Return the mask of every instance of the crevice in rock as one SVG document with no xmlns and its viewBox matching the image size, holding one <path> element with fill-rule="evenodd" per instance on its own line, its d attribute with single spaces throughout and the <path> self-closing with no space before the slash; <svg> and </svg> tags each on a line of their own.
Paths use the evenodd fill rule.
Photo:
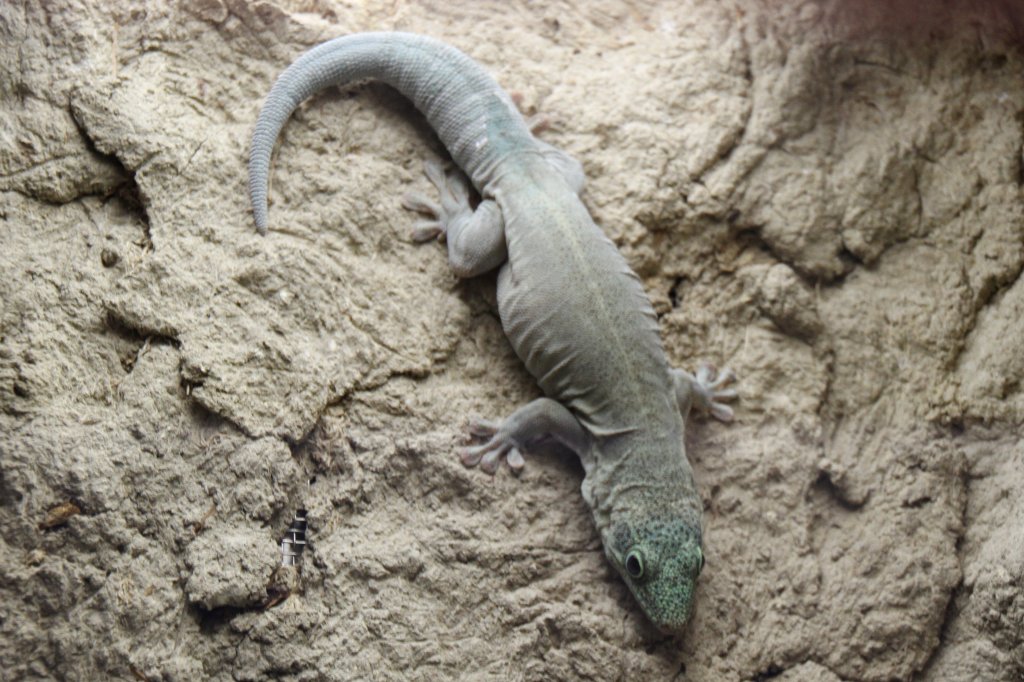
<svg viewBox="0 0 1024 682">
<path fill-rule="evenodd" d="M 180 348 L 180 342 L 173 336 L 161 333 L 132 324 L 114 310 L 108 309 L 104 319 L 104 324 L 109 332 L 130 344 L 131 353 L 122 355 L 120 359 L 121 364 L 126 373 L 131 373 L 134 369 L 140 356 L 150 347 L 156 345 L 169 345 L 176 348 Z"/>
<path fill-rule="evenodd" d="M 848 512 L 854 512 L 859 510 L 866 504 L 867 500 L 855 500 L 850 498 L 842 488 L 835 483 L 830 475 L 827 471 L 820 471 L 815 481 L 812 485 L 811 489 L 827 499 L 831 500 L 842 509 Z"/>
<path fill-rule="evenodd" d="M 312 426 L 296 440 L 286 436 L 281 436 L 281 439 L 289 449 L 293 458 L 297 461 L 314 461 L 313 455 L 324 436 L 323 419 L 325 413 L 331 406 L 345 401 L 347 393 L 334 401 L 329 400 L 319 412 Z"/>
<path fill-rule="evenodd" d="M 746 224 L 742 222 L 738 211 L 733 211 L 727 218 L 729 223 L 737 230 L 734 239 L 745 248 L 755 248 L 761 250 L 777 263 L 787 265 L 800 277 L 803 282 L 812 288 L 819 285 L 826 286 L 841 284 L 846 277 L 857 265 L 854 258 L 844 257 L 842 250 L 836 257 L 843 263 L 842 272 L 835 274 L 813 272 L 808 270 L 797 260 L 789 258 L 777 251 L 771 242 L 763 237 L 761 230 L 766 226 L 762 223 L 754 224 Z"/>
<path fill-rule="evenodd" d="M 16 507 L 22 500 L 25 495 L 10 482 L 5 474 L 4 470 L 0 467 L 0 507 Z"/>
<path fill-rule="evenodd" d="M 844 270 L 848 273 L 856 268 L 865 266 L 866 262 L 861 258 L 857 254 L 847 247 L 845 240 L 842 240 L 841 247 L 837 255 L 837 259 L 844 264 Z M 879 260 L 884 252 L 884 250 L 874 259 L 875 263 Z"/>
<path fill-rule="evenodd" d="M 964 582 L 963 556 L 963 544 L 970 521 L 968 517 L 968 501 L 971 497 L 971 482 L 972 478 L 969 466 L 965 465 L 960 469 L 959 478 L 963 493 L 962 503 L 960 513 L 960 525 L 954 546 L 957 559 L 960 570 L 960 580 L 950 592 L 944 612 L 943 619 L 939 626 L 937 643 L 920 669 L 916 671 L 914 677 L 919 679 L 928 678 L 927 673 L 931 668 L 940 652 L 947 649 L 952 625 L 960 614 L 960 609 L 958 603 L 960 597 L 964 595 L 970 596 L 971 590 Z"/>
<path fill-rule="evenodd" d="M 687 279 L 684 277 L 675 277 L 669 289 L 668 296 L 673 310 L 678 309 L 680 305 L 680 296 L 679 292 L 680 288 Z"/>
<path fill-rule="evenodd" d="M 915 672 L 914 679 L 924 679 L 928 677 L 927 672 L 932 666 L 940 652 L 946 649 L 949 636 L 949 631 L 953 623 L 960 613 L 957 604 L 957 599 L 964 588 L 962 576 L 961 581 L 951 592 L 944 613 L 943 619 L 939 626 L 937 643 L 920 669 Z M 960 556 L 959 545 L 956 553 Z"/>
<path fill-rule="evenodd" d="M 1014 286 L 1024 272 L 1024 258 L 1016 263 L 1016 268 L 1008 273 L 1005 278 L 993 278 L 986 281 L 984 287 L 975 293 L 975 303 L 973 313 L 975 321 L 979 312 L 987 306 L 1001 294 Z M 974 244 L 971 244 L 971 251 L 973 254 Z M 974 328 L 973 322 L 970 329 Z M 980 237 L 976 241 L 980 241 Z"/>
<path fill-rule="evenodd" d="M 990 305 L 1002 294 L 1012 289 L 1024 274 L 1024 259 L 1017 263 L 1017 267 L 1004 278 L 991 279 L 984 283 L 984 288 L 973 292 L 973 304 L 969 311 L 969 319 L 950 354 L 948 367 L 954 371 L 960 366 L 960 359 L 969 346 L 968 342 L 977 328 L 981 312 Z M 980 240 L 980 235 L 970 246 L 970 251 L 973 252 L 975 244 Z"/>
<path fill-rule="evenodd" d="M 751 678 L 753 682 L 762 682 L 779 676 L 787 670 L 780 666 L 772 664 L 763 670 L 757 673 Z"/>
<path fill-rule="evenodd" d="M 108 309 L 103 319 L 103 325 L 109 332 L 127 343 L 127 348 L 122 347 L 119 351 L 119 357 L 124 374 L 131 374 L 143 353 L 152 346 L 168 345 L 176 348 L 181 345 L 174 337 L 161 334 L 155 334 L 131 325 L 115 311 Z"/>
<path fill-rule="evenodd" d="M 226 628 L 235 617 L 251 610 L 245 608 L 233 606 L 224 606 L 207 610 L 193 603 L 190 607 L 202 633 L 212 635 L 231 628 Z"/>
<path fill-rule="evenodd" d="M 1024 146 L 1022 146 L 1017 156 L 1017 183 L 1018 187 L 1024 187 Z M 1021 112 L 1018 116 L 1018 120 L 1022 127 L 1024 127 L 1024 112 Z"/>
<path fill-rule="evenodd" d="M 127 338 L 146 339 L 157 339 L 180 348 L 180 342 L 177 338 L 179 334 L 178 330 L 172 326 L 150 325 L 138 318 L 130 317 L 123 311 L 111 305 L 105 305 L 105 323 L 109 329 Z"/>
<path fill-rule="evenodd" d="M 911 500 L 905 501 L 901 504 L 902 507 L 912 509 L 917 509 L 925 506 L 933 501 L 931 497 L 926 495 L 926 496 L 919 497 Z"/>
<path fill-rule="evenodd" d="M 130 172 L 125 182 L 117 186 L 105 199 L 113 197 L 120 199 L 127 210 L 132 214 L 142 227 L 142 238 L 134 243 L 146 251 L 154 251 L 155 247 L 151 237 L 150 222 L 147 209 L 139 187 L 136 181 L 136 176 L 135 172 Z"/>
<path fill-rule="evenodd" d="M 104 192 L 96 193 L 104 202 L 114 197 L 119 198 L 141 225 L 143 230 L 143 241 L 138 245 L 147 250 L 155 250 L 151 237 L 150 224 L 147 206 L 136 179 L 136 172 L 129 169 L 116 154 L 102 152 L 97 145 L 96 141 L 90 133 L 87 124 L 76 106 L 72 103 L 69 109 L 73 121 L 85 147 L 88 151 L 104 161 L 120 169 L 124 176 L 123 181 Z M 76 200 L 90 194 L 85 194 L 75 198 Z"/>
</svg>

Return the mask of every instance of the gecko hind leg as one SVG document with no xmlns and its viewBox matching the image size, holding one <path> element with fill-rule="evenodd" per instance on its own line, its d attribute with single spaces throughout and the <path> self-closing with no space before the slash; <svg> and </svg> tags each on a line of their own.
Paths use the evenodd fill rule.
<svg viewBox="0 0 1024 682">
<path fill-rule="evenodd" d="M 677 402 L 681 413 L 686 417 L 691 409 L 695 407 L 721 421 L 730 422 L 734 417 L 734 410 L 721 402 L 737 398 L 738 393 L 733 389 L 724 387 L 737 380 L 733 370 L 726 368 L 719 373 L 714 366 L 707 363 L 700 363 L 695 375 L 679 369 L 671 369 Z"/>
<path fill-rule="evenodd" d="M 564 178 L 573 192 L 578 195 L 582 193 L 585 185 L 585 175 L 581 163 L 569 154 L 541 140 L 536 140 L 541 154 L 549 164 L 555 168 Z"/>
<path fill-rule="evenodd" d="M 552 124 L 549 116 L 543 113 L 537 113 L 526 118 L 525 121 L 530 132 L 534 137 L 540 153 L 548 163 L 556 169 L 564 178 L 573 192 L 578 195 L 582 193 L 585 185 L 585 175 L 581 163 L 569 154 L 536 137 L 540 133 L 551 128 Z M 512 99 L 516 106 L 522 112 L 522 96 L 518 94 L 513 94 Z"/>
<path fill-rule="evenodd" d="M 446 171 L 440 162 L 431 160 L 425 163 L 425 174 L 441 195 L 438 203 L 414 192 L 403 196 L 403 207 L 426 216 L 427 220 L 418 222 L 412 232 L 412 239 L 417 242 L 424 242 L 436 238 L 447 242 L 450 267 L 459 277 L 471 277 L 492 270 L 505 261 L 507 257 L 504 224 L 500 209 L 495 201 L 484 198 L 474 210 L 471 203 L 469 181 L 461 170 Z"/>
</svg>

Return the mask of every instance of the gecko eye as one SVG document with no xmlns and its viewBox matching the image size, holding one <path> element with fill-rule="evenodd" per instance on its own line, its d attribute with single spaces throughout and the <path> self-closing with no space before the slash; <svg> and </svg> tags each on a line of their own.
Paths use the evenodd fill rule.
<svg viewBox="0 0 1024 682">
<path fill-rule="evenodd" d="M 644 566 L 642 556 L 638 550 L 633 550 L 628 553 L 624 565 L 625 569 L 628 575 L 633 579 L 639 579 L 643 577 L 644 573 Z"/>
</svg>

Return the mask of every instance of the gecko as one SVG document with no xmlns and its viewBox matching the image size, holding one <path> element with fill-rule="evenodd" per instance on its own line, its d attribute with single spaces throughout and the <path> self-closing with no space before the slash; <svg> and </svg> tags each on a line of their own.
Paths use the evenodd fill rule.
<svg viewBox="0 0 1024 682">
<path fill-rule="evenodd" d="M 252 137 L 249 161 L 249 193 L 257 231 L 266 235 L 268 224 L 268 178 L 275 141 L 294 110 L 306 99 L 324 88 L 371 80 L 387 83 L 409 99 L 433 127 L 457 168 L 448 170 L 438 162 L 427 162 L 426 174 L 439 193 L 438 201 L 415 195 L 405 197 L 404 206 L 428 217 L 411 230 L 414 241 L 445 240 L 450 268 L 463 279 L 497 270 L 496 296 L 500 322 L 509 342 L 544 394 L 501 420 L 472 420 L 468 428 L 474 443 L 459 450 L 462 464 L 494 474 L 503 459 L 516 472 L 525 465 L 524 455 L 545 441 L 558 443 L 577 455 L 585 472 L 581 487 L 606 555 L 654 626 L 666 633 L 679 634 L 692 614 L 697 579 L 704 565 L 701 500 L 684 447 L 684 420 L 694 406 L 725 422 L 733 419 L 732 409 L 721 401 L 736 397 L 736 390 L 725 387 L 736 375 L 702 364 L 694 375 L 670 366 L 663 347 L 656 314 L 641 282 L 615 245 L 595 223 L 580 197 L 585 184 L 582 166 L 575 158 L 538 138 L 511 98 L 481 66 L 459 50 L 433 38 L 402 32 L 372 32 L 336 37 L 307 50 L 279 75 L 259 113 Z M 480 199 L 473 202 L 470 185 Z"/>
</svg>

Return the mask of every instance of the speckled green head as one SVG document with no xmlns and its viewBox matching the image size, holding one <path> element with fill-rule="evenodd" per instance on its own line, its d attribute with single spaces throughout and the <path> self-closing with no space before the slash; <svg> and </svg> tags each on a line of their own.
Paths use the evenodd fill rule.
<svg viewBox="0 0 1024 682">
<path fill-rule="evenodd" d="M 704 565 L 699 521 L 677 516 L 660 516 L 641 519 L 617 520 L 611 524 L 605 544 L 606 552 L 650 620 L 661 631 L 674 634 L 680 632 L 691 615 L 697 579 Z"/>
</svg>

